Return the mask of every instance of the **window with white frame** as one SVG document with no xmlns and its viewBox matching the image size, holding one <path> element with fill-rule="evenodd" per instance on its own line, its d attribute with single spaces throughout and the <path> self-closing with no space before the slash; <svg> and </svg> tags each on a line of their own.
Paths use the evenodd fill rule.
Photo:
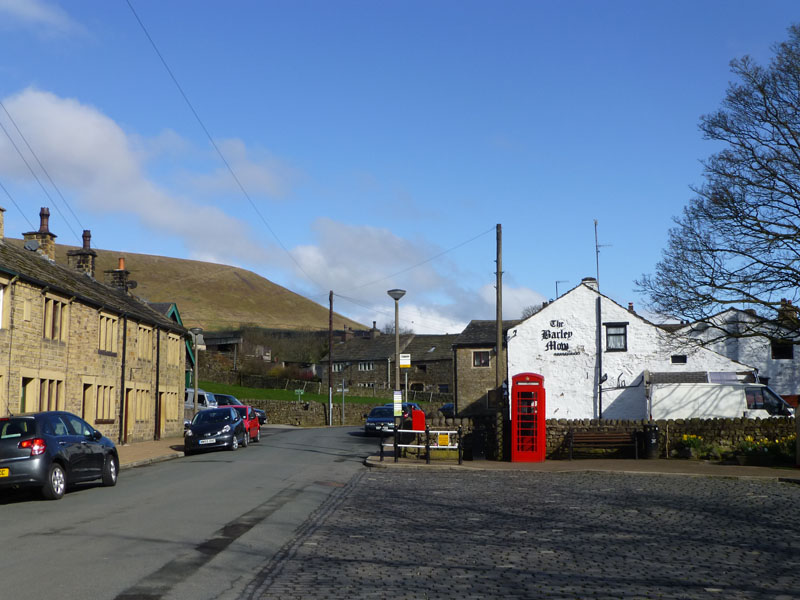
<svg viewBox="0 0 800 600">
<path fill-rule="evenodd" d="M 332 372 L 335 373 L 343 372 L 345 364 L 345 363 L 341 362 L 337 362 L 332 364 Z"/>
<path fill-rule="evenodd" d="M 364 362 L 359 362 L 358 366 L 358 370 L 361 371 L 373 371 L 374 369 L 374 362 L 372 361 L 362 361 Z"/>
</svg>

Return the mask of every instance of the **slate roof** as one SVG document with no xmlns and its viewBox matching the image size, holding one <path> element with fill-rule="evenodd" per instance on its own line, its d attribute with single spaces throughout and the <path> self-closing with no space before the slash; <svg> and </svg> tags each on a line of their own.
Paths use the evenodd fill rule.
<svg viewBox="0 0 800 600">
<path fill-rule="evenodd" d="M 37 252 L 19 248 L 0 239 L 0 271 L 11 276 L 19 276 L 19 279 L 63 295 L 69 298 L 73 297 L 87 305 L 108 310 L 119 315 L 124 315 L 134 320 L 185 334 L 186 330 L 176 323 L 137 298 L 118 289 L 97 281 L 89 276 L 67 267 L 56 264 Z"/>
<path fill-rule="evenodd" d="M 411 354 L 412 363 L 442 360 L 452 360 L 452 345 L 459 334 L 400 334 L 400 352 Z M 338 344 L 333 347 L 333 362 L 386 360 L 394 357 L 395 349 L 395 336 L 391 334 L 385 334 L 372 339 L 355 338 L 343 343 Z M 321 362 L 326 362 L 328 358 L 326 353 Z"/>
<path fill-rule="evenodd" d="M 339 344 L 334 345 L 332 353 L 334 362 L 353 361 L 385 360 L 394 356 L 395 350 L 395 336 L 387 334 L 378 336 L 374 339 L 355 338 Z M 414 334 L 400 334 L 400 353 L 406 353 L 405 348 L 414 337 Z M 328 361 L 327 353 L 322 361 Z"/>
<path fill-rule="evenodd" d="M 403 352 L 411 354 L 411 359 L 412 363 L 425 361 L 448 360 L 453 360 L 453 354 L 452 346 L 459 334 L 443 334 L 439 335 L 429 334 L 415 335 Z"/>
<path fill-rule="evenodd" d="M 470 346 L 495 346 L 497 338 L 496 320 L 473 320 L 467 326 L 456 338 L 454 345 L 467 347 Z M 511 328 L 519 324 L 523 319 L 516 319 L 514 320 L 503 320 L 502 325 L 504 334 Z"/>
</svg>

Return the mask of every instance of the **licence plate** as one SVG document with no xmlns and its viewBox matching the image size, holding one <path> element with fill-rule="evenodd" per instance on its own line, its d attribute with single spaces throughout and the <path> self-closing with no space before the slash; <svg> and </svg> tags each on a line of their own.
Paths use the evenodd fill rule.
<svg viewBox="0 0 800 600">
<path fill-rule="evenodd" d="M 205 439 L 199 440 L 199 444 L 212 444 L 216 442 L 216 439 L 212 438 L 210 439 Z"/>
<path fill-rule="evenodd" d="M 1 468 L 0 471 L 0 477 L 8 477 L 10 473 L 10 470 L 7 468 Z"/>
</svg>

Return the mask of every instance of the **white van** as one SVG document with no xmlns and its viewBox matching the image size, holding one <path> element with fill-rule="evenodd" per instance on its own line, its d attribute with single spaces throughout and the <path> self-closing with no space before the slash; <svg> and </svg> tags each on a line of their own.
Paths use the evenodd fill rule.
<svg viewBox="0 0 800 600">
<path fill-rule="evenodd" d="M 648 401 L 651 418 L 657 420 L 665 419 L 756 418 L 766 418 L 780 416 L 790 416 L 794 414 L 792 407 L 770 388 L 762 384 L 732 383 L 651 383 Z"/>
<path fill-rule="evenodd" d="M 218 406 L 218 402 L 212 393 L 199 389 L 198 390 L 198 409 L 215 408 Z M 185 409 L 194 409 L 194 388 L 186 388 L 185 393 Z"/>
</svg>

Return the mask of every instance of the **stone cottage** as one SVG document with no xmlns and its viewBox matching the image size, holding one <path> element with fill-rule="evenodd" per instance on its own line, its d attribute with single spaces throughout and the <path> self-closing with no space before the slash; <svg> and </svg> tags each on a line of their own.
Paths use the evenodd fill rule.
<svg viewBox="0 0 800 600">
<path fill-rule="evenodd" d="M 130 281 L 122 258 L 118 268 L 106 273 L 109 284 L 96 281 L 94 272 L 96 253 L 91 248 L 89 231 L 83 233 L 83 247 L 68 252 L 69 268 L 55 263 L 55 235 L 49 231 L 49 211 L 44 207 L 40 213 L 40 229 L 24 234 L 24 248 L 3 238 L 3 212 L 0 208 L 0 415 L 30 413 L 58 409 L 73 412 L 120 443 L 180 435 L 182 431 L 184 380 L 184 328 L 129 293 Z"/>
</svg>

